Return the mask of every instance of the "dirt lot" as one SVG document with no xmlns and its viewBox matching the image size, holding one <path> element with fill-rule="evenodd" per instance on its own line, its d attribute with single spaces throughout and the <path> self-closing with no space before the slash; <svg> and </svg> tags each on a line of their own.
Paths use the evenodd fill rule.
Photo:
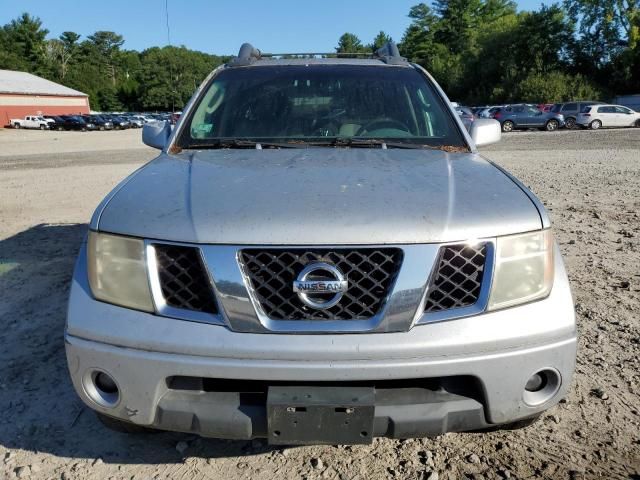
<svg viewBox="0 0 640 480">
<path fill-rule="evenodd" d="M 67 374 L 62 337 L 69 284 L 75 255 L 91 214 L 98 202 L 119 180 L 156 154 L 140 144 L 140 131 L 80 133 L 0 131 L 0 389 L 0 478 L 87 479 L 127 478 L 220 479 L 326 478 L 330 479 L 407 478 L 418 479 L 567 478 L 640 479 L 640 129 L 590 132 L 514 133 L 483 152 L 525 181 L 549 208 L 572 283 L 578 317 L 580 338 L 576 377 L 569 397 L 530 428 L 521 431 L 446 435 L 433 439 L 400 441 L 376 440 L 372 446 L 352 447 L 335 446 L 276 449 L 259 442 L 221 441 L 169 433 L 131 437 L 105 430 L 76 397 Z"/>
</svg>

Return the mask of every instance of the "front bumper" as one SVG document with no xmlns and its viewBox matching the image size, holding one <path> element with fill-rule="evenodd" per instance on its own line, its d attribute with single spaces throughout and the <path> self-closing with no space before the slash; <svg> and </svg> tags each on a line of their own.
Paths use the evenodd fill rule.
<svg viewBox="0 0 640 480">
<path fill-rule="evenodd" d="M 191 388 L 174 387 L 171 380 L 177 377 L 185 380 L 214 379 L 247 379 L 298 385 L 305 382 L 331 379 L 331 386 L 351 386 L 354 382 L 340 379 L 355 377 L 365 384 L 383 384 L 376 392 L 374 435 L 401 438 L 438 435 L 450 431 L 476 430 L 495 424 L 502 424 L 533 416 L 558 402 L 565 395 L 573 373 L 576 343 L 573 337 L 551 344 L 504 353 L 470 356 L 465 358 L 393 360 L 338 362 L 319 362 L 206 358 L 189 355 L 166 354 L 111 346 L 66 335 L 67 356 L 74 387 L 87 406 L 108 415 L 142 425 L 221 438 L 246 439 L 267 436 L 266 401 L 244 400 L 247 392 L 242 390 L 206 389 L 197 380 Z M 545 404 L 530 406 L 523 402 L 524 386 L 531 373 L 550 366 L 559 372 L 562 382 L 558 391 Z M 87 373 L 96 368 L 109 373 L 116 381 L 122 395 L 114 408 L 106 408 L 96 404 L 88 394 L 86 386 Z M 383 378 L 424 379 L 425 386 L 436 378 L 437 388 L 414 389 L 416 383 L 394 389 L 377 380 Z"/>
<path fill-rule="evenodd" d="M 347 387 L 356 383 L 376 386 L 374 435 L 400 438 L 435 435 L 449 431 L 472 430 L 531 417 L 554 405 L 566 394 L 575 368 L 576 336 L 573 304 L 564 267 L 558 253 L 554 286 L 547 299 L 512 308 L 449 321 L 423 324 L 404 332 L 341 334 L 270 334 L 234 332 L 223 326 L 162 317 L 96 301 L 91 297 L 82 260 L 74 273 L 65 338 L 69 369 L 76 392 L 87 405 L 102 413 L 137 424 L 216 437 L 244 439 L 267 435 L 265 400 L 246 402 L 246 392 L 234 386 L 238 381 L 301 385 L 320 382 L 336 387 Z M 532 374 L 545 368 L 556 373 L 560 383 L 545 401 L 534 403 L 526 401 L 525 384 Z M 119 386 L 119 400 L 110 406 L 98 405 L 91 396 L 92 372 L 107 372 Z M 177 377 L 188 380 L 189 388 L 176 388 L 173 381 Z M 204 388 L 211 382 L 223 388 Z M 395 380 L 395 388 L 386 384 Z"/>
</svg>

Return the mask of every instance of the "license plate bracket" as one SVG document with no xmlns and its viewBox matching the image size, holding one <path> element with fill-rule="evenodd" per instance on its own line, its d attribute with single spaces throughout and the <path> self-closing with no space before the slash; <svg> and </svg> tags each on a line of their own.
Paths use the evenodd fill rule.
<svg viewBox="0 0 640 480">
<path fill-rule="evenodd" d="M 371 387 L 274 386 L 269 388 L 267 397 L 268 439 L 269 443 L 275 445 L 342 444 L 368 444 L 372 442 L 375 407 L 375 389 Z"/>
</svg>

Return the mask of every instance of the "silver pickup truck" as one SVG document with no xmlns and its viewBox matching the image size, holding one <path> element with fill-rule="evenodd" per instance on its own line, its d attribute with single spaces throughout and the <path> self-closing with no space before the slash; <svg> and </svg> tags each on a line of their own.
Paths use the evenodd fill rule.
<svg viewBox="0 0 640 480">
<path fill-rule="evenodd" d="M 71 289 L 65 337 L 69 370 L 78 395 L 107 425 L 125 432 L 151 428 L 233 439 L 267 438 L 270 444 L 368 443 L 376 436 L 403 438 L 527 424 L 561 399 L 572 382 L 576 351 L 574 309 L 567 276 L 543 206 L 522 183 L 478 153 L 477 146 L 500 140 L 500 124 L 490 119 L 475 120 L 467 132 L 441 89 L 424 69 L 403 59 L 391 43 L 369 58 L 350 56 L 297 57 L 266 55 L 245 43 L 237 57 L 212 72 L 195 93 L 178 124 L 146 123 L 142 140 L 163 153 L 119 184 L 97 208 L 78 258 Z"/>
</svg>

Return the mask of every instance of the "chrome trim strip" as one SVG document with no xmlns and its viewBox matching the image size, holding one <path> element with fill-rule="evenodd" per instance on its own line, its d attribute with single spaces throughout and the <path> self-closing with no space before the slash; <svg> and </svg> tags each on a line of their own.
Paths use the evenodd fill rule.
<svg viewBox="0 0 640 480">
<path fill-rule="evenodd" d="M 183 320 L 220 325 L 225 324 L 221 316 L 208 313 L 195 311 L 173 307 L 167 304 L 162 293 L 154 244 L 165 244 L 169 242 L 161 242 L 145 240 L 145 252 L 147 264 L 147 269 L 154 307 L 155 307 L 155 313 L 159 315 Z M 211 279 L 209 272 L 207 271 L 207 276 Z M 203 258 L 203 264 L 207 267 Z M 192 247 L 195 245 L 188 245 Z"/>
<path fill-rule="evenodd" d="M 495 239 L 473 240 L 473 244 L 486 243 L 485 269 L 483 275 L 482 283 L 478 299 L 473 305 L 434 312 L 425 313 L 425 309 L 430 290 L 429 288 L 426 289 L 419 308 L 417 317 L 414 324 L 419 325 L 456 319 L 480 314 L 486 311 L 492 284 L 495 262 Z M 438 272 L 440 253 L 445 246 L 452 245 L 458 245 L 465 242 L 453 242 L 440 245 L 440 249 L 432 270 L 428 284 L 428 288 L 432 285 Z"/>
</svg>

